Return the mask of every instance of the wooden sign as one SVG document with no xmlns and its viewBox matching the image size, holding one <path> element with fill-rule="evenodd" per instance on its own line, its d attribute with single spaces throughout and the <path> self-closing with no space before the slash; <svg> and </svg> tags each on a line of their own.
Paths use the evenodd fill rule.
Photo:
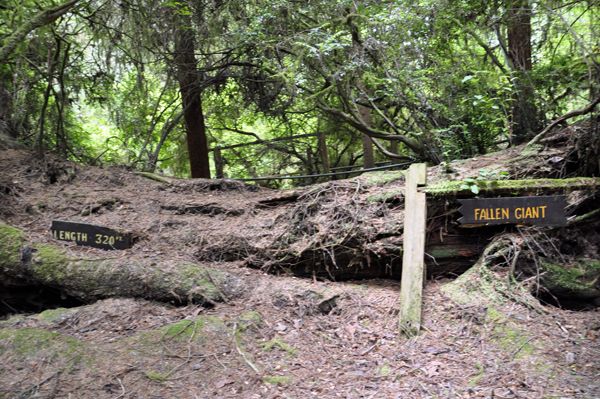
<svg viewBox="0 0 600 399">
<path fill-rule="evenodd" d="M 72 241 L 79 245 L 83 245 L 105 249 L 126 249 L 130 247 L 130 234 L 123 234 L 109 228 L 90 224 L 78 223 L 53 220 L 51 228 L 53 238 L 66 241 Z"/>
<path fill-rule="evenodd" d="M 462 205 L 459 210 L 463 216 L 457 220 L 463 225 L 467 224 L 472 225 L 492 225 L 512 223 L 516 223 L 540 226 L 565 226 L 567 222 L 565 214 L 566 201 L 565 196 L 538 196 L 536 197 L 516 197 L 481 199 L 466 199 L 458 200 Z"/>
</svg>

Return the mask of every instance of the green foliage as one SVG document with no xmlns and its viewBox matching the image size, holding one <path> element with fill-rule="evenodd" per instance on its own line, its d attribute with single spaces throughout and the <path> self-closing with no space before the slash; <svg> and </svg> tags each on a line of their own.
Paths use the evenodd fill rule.
<svg viewBox="0 0 600 399">
<path fill-rule="evenodd" d="M 463 180 L 463 183 L 460 187 L 460 189 L 465 190 L 469 190 L 475 194 L 479 194 L 480 189 L 477 182 L 488 181 L 494 181 L 504 179 L 508 179 L 509 175 L 508 172 L 500 172 L 496 170 L 490 171 L 484 169 L 478 170 L 478 175 L 473 177 L 468 178 Z"/>
<path fill-rule="evenodd" d="M 288 141 L 271 141 L 325 130 L 331 167 L 360 164 L 362 156 L 360 106 L 370 108 L 370 128 L 379 133 L 401 136 L 400 155 L 453 159 L 470 157 L 498 149 L 498 143 L 512 140 L 512 113 L 517 103 L 516 77 L 505 54 L 506 31 L 510 16 L 504 3 L 431 1 L 383 3 L 373 0 L 359 2 L 326 0 L 303 2 L 257 0 L 253 3 L 171 0 L 155 2 L 136 0 L 126 3 L 81 3 L 54 23 L 34 30 L 16 49 L 8 62 L 0 63 L 0 93 L 10 93 L 10 105 L 0 111 L 0 127 L 29 145 L 35 145 L 41 130 L 43 148 L 79 162 L 102 164 L 123 164 L 137 170 L 189 176 L 189 161 L 177 74 L 178 66 L 173 53 L 180 29 L 193 29 L 197 34 L 197 95 L 202 97 L 210 148 L 260 141 L 265 143 L 222 150 L 225 174 L 230 177 L 249 177 L 279 174 L 315 174 L 324 171 L 315 135 Z M 541 114 L 532 116 L 543 121 L 586 104 L 600 86 L 599 36 L 594 24 L 600 11 L 597 5 L 575 2 L 552 8 L 537 4 L 532 20 L 533 67 L 524 79 L 537 93 L 535 104 Z M 55 2 L 27 0 L 0 8 L 0 45 L 38 11 L 55 6 Z M 270 181 L 273 188 L 317 182 L 316 178 L 290 182 Z M 387 160 L 380 153 L 375 161 Z"/>
</svg>

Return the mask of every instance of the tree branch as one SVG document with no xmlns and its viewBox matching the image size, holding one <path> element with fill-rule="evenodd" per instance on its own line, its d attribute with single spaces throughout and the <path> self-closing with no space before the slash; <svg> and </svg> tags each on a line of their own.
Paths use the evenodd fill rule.
<svg viewBox="0 0 600 399">
<path fill-rule="evenodd" d="M 386 140 L 398 140 L 404 144 L 420 156 L 425 156 L 425 150 L 422 145 L 418 142 L 410 139 L 404 135 L 389 134 L 367 126 L 359 122 L 343 111 L 333 108 L 327 106 L 320 101 L 317 105 L 319 109 L 329 114 L 339 117 L 351 126 L 363 133 L 364 133 L 371 137 Z"/>
<path fill-rule="evenodd" d="M 600 96 L 594 100 L 587 106 L 585 108 L 571 111 L 556 119 L 547 127 L 540 133 L 531 140 L 526 146 L 526 148 L 530 148 L 541 141 L 550 130 L 558 124 L 564 121 L 573 117 L 584 115 L 592 112 L 596 105 L 600 103 Z"/>
<path fill-rule="evenodd" d="M 25 38 L 30 32 L 38 28 L 52 23 L 67 12 L 80 0 L 71 0 L 63 4 L 54 8 L 43 11 L 31 19 L 27 21 L 8 37 L 5 43 L 0 49 L 0 59 L 5 60 Z"/>
</svg>

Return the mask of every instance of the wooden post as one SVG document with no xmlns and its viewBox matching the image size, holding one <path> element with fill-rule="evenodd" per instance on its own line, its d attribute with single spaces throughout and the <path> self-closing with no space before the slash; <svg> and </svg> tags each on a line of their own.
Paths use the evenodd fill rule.
<svg viewBox="0 0 600 399">
<path fill-rule="evenodd" d="M 411 165 L 406 176 L 405 193 L 405 204 L 403 254 L 401 286 L 400 320 L 399 325 L 401 331 L 410 336 L 418 334 L 421 324 L 421 316 L 422 294 L 425 271 L 424 257 L 426 226 L 426 194 L 417 192 L 417 186 L 426 184 L 426 165 L 422 163 Z"/>
</svg>

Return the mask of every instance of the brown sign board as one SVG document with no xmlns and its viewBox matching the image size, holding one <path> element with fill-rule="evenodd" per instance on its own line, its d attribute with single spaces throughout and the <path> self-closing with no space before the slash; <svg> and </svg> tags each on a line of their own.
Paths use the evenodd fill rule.
<svg viewBox="0 0 600 399">
<path fill-rule="evenodd" d="M 120 233 L 115 230 L 106 227 L 89 224 L 52 220 L 51 230 L 53 238 L 60 240 L 75 242 L 78 245 L 82 245 L 105 249 L 126 249 L 130 247 L 130 234 L 124 234 Z"/>
<path fill-rule="evenodd" d="M 514 223 L 541 226 L 565 226 L 567 222 L 565 214 L 566 201 L 565 196 L 536 196 L 532 197 L 515 197 L 499 198 L 477 199 L 458 199 L 461 204 L 459 211 L 463 216 L 457 220 L 463 225 L 486 225 L 509 224 Z"/>
</svg>

